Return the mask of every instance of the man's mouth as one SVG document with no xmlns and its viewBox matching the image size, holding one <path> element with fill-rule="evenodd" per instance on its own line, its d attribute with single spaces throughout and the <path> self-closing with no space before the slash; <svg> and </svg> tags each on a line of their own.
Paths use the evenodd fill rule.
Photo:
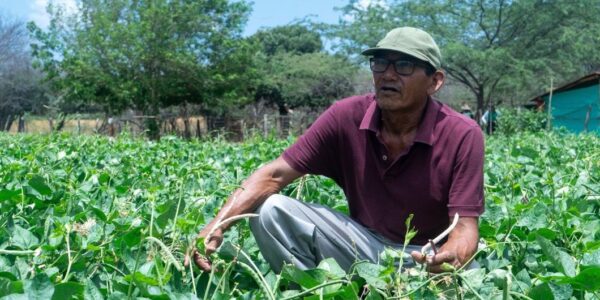
<svg viewBox="0 0 600 300">
<path fill-rule="evenodd" d="M 385 87 L 381 87 L 380 90 L 386 92 L 397 92 L 401 91 L 397 88 L 389 86 L 383 86 Z"/>
</svg>

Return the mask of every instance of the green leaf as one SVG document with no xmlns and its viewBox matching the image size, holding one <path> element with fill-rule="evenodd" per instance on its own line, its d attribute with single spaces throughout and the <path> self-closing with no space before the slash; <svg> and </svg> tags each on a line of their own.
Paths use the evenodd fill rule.
<svg viewBox="0 0 600 300">
<path fill-rule="evenodd" d="M 98 219 L 104 222 L 107 222 L 107 218 L 104 212 L 100 209 L 93 206 L 91 206 L 90 209 Z"/>
<path fill-rule="evenodd" d="M 366 297 L 365 300 L 382 300 L 383 298 L 381 296 L 373 286 L 369 286 L 369 292 Z"/>
<path fill-rule="evenodd" d="M 559 300 L 572 298 L 571 297 L 573 293 L 573 290 L 570 285 L 558 285 L 551 283 L 544 283 L 531 289 L 528 296 L 536 300 L 552 300 L 554 299 Z"/>
<path fill-rule="evenodd" d="M 136 272 L 133 277 L 130 273 L 124 277 L 124 280 L 131 282 L 132 280 L 138 283 L 143 283 L 154 286 L 159 286 L 160 284 L 158 280 L 152 277 L 148 276 L 145 275 L 139 272 Z"/>
<path fill-rule="evenodd" d="M 570 278 L 566 277 L 559 282 L 564 283 L 572 284 L 575 288 L 593 292 L 600 291 L 600 266 L 592 266 L 594 267 L 589 267 L 580 272 L 577 276 Z"/>
<path fill-rule="evenodd" d="M 550 300 L 555 299 L 553 294 L 552 291 L 547 283 L 543 283 L 543 284 L 537 286 L 531 289 L 528 295 L 531 298 L 535 300 Z"/>
<path fill-rule="evenodd" d="M 44 178 L 38 175 L 36 175 L 30 179 L 28 183 L 31 188 L 32 188 L 40 194 L 45 196 L 49 196 L 52 194 L 52 190 L 46 183 Z"/>
<path fill-rule="evenodd" d="M 360 263 L 356 266 L 356 270 L 359 276 L 364 279 L 369 284 L 377 288 L 381 289 L 385 289 L 387 286 L 387 282 L 380 277 L 381 273 L 386 269 L 384 267 L 379 265 L 367 262 L 363 262 L 365 263 Z"/>
<path fill-rule="evenodd" d="M 135 228 L 127 233 L 122 237 L 122 241 L 129 247 L 132 247 L 140 244 L 141 242 L 141 228 L 137 227 L 139 228 Z"/>
<path fill-rule="evenodd" d="M 311 288 L 320 284 L 321 282 L 316 279 L 309 274 L 305 271 L 301 270 L 294 265 L 286 264 L 283 268 L 281 274 L 282 277 L 290 281 L 297 283 L 301 286 L 305 288 Z"/>
<path fill-rule="evenodd" d="M 552 243 L 543 237 L 537 234 L 536 238 L 540 246 L 546 257 L 552 264 L 557 270 L 571 277 L 575 276 L 576 272 L 576 268 L 574 259 L 571 256 L 555 247 Z"/>
<path fill-rule="evenodd" d="M 3 189 L 0 189 L 0 201 L 7 200 L 12 200 L 19 196 L 21 192 L 17 191 Z"/>
<path fill-rule="evenodd" d="M 159 215 L 156 219 L 156 224 L 160 229 L 164 229 L 168 224 L 169 220 L 173 219 L 175 217 L 177 210 L 177 204 L 178 203 L 174 202 L 172 203 L 168 203 L 167 202 L 168 206 L 165 212 Z"/>
<path fill-rule="evenodd" d="M 23 294 L 10 294 L 12 295 L 5 296 L 0 299 L 4 300 L 28 300 L 30 299 L 27 295 Z"/>
<path fill-rule="evenodd" d="M 470 287 L 476 290 L 478 290 L 481 286 L 482 285 L 485 278 L 485 269 L 479 268 L 475 269 L 470 269 L 465 271 L 461 274 L 461 278 L 466 281 Z"/>
<path fill-rule="evenodd" d="M 581 265 L 586 267 L 593 266 L 600 266 L 600 249 L 597 249 L 597 250 L 591 253 L 585 253 L 582 258 Z"/>
<path fill-rule="evenodd" d="M 63 283 L 60 283 L 55 286 L 54 295 L 53 293 L 52 300 L 74 299 L 72 298 L 78 299 L 82 299 L 84 296 L 84 287 L 82 284 L 74 282 L 67 282 Z"/>
<path fill-rule="evenodd" d="M 24 292 L 23 289 L 23 283 L 20 281 L 12 281 L 6 278 L 0 278 L 0 297 L 12 294 L 19 294 Z"/>
<path fill-rule="evenodd" d="M 15 275 L 9 272 L 0 272 L 0 278 L 4 278 L 9 280 L 10 281 L 17 281 L 18 279 Z"/>
<path fill-rule="evenodd" d="M 346 273 L 333 258 L 328 258 L 323 260 L 322 260 L 317 267 L 319 269 L 327 271 L 327 273 L 331 276 L 327 276 L 334 279 L 338 279 L 343 277 L 346 276 Z"/>
<path fill-rule="evenodd" d="M 11 239 L 13 244 L 18 247 L 22 249 L 30 249 L 37 246 L 39 243 L 39 239 L 35 236 L 28 230 L 23 228 L 16 224 L 12 233 Z"/>
<path fill-rule="evenodd" d="M 24 280 L 24 287 L 25 293 L 29 299 L 35 299 L 44 300 L 51 299 L 53 294 L 54 294 L 55 288 L 47 276 L 43 273 L 39 273 L 31 280 Z"/>
</svg>

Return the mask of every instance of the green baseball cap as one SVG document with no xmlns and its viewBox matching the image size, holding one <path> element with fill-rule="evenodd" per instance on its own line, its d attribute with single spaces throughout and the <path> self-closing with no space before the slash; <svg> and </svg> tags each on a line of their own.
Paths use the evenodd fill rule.
<svg viewBox="0 0 600 300">
<path fill-rule="evenodd" d="M 441 69 L 441 54 L 437 45 L 431 36 L 426 32 L 420 29 L 412 27 L 400 27 L 392 30 L 381 40 L 377 44 L 376 46 L 363 51 L 362 55 L 370 56 L 381 50 L 386 50 L 404 53 L 431 64 L 436 69 Z"/>
</svg>

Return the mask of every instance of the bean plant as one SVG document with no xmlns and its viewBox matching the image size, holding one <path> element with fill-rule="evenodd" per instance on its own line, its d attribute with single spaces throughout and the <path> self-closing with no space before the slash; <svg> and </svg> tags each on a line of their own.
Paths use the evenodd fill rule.
<svg viewBox="0 0 600 300">
<path fill-rule="evenodd" d="M 430 274 L 422 267 L 398 268 L 409 259 L 400 249 L 389 249 L 382 253 L 379 265 L 357 260 L 349 270 L 344 270 L 332 259 L 323 260 L 316 269 L 302 270 L 288 264 L 278 275 L 272 272 L 260 253 L 245 220 L 237 222 L 226 235 L 224 243 L 213 257 L 214 269 L 209 273 L 183 263 L 198 244 L 197 232 L 214 217 L 227 198 L 252 171 L 278 156 L 295 138 L 281 139 L 255 137 L 239 144 L 217 138 L 187 141 L 171 136 L 154 142 L 124 135 L 117 138 L 61 134 L 43 135 L 0 135 L 0 298 L 10 299 L 360 299 L 600 299 L 600 138 L 595 135 L 573 135 L 564 133 L 538 132 L 488 137 L 486 144 L 485 183 L 486 211 L 480 219 L 480 242 L 473 268 L 448 269 L 446 273 Z M 348 212 L 343 193 L 330 179 L 316 176 L 306 176 L 287 187 L 282 193 L 311 202 L 324 204 L 342 212 Z M 408 230 L 405 243 L 409 243 L 414 231 Z"/>
</svg>

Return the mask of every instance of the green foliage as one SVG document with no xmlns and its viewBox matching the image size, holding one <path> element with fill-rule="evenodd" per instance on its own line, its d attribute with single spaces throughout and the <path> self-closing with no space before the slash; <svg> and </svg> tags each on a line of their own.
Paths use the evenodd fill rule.
<svg viewBox="0 0 600 300">
<path fill-rule="evenodd" d="M 27 112 L 40 111 L 42 106 L 48 103 L 48 98 L 43 94 L 48 91 L 46 87 L 41 81 L 41 75 L 31 68 L 31 60 L 26 45 L 28 44 L 27 31 L 24 23 L 9 18 L 0 13 L 0 131 L 8 130 L 16 116 L 22 116 Z"/>
<path fill-rule="evenodd" d="M 135 298 L 178 299 L 211 298 L 235 299 L 293 298 L 356 299 L 361 295 L 369 299 L 400 298 L 494 299 L 503 297 L 543 299 L 593 299 L 600 289 L 600 216 L 600 167 L 597 135 L 574 135 L 551 132 L 519 132 L 511 136 L 493 135 L 486 142 L 485 189 L 487 210 L 480 220 L 481 247 L 475 259 L 482 267 L 469 270 L 459 269 L 443 274 L 429 275 L 420 267 L 398 269 L 395 264 L 405 257 L 398 250 L 387 249 L 380 265 L 358 261 L 346 272 L 332 259 L 323 260 L 314 270 L 302 270 L 286 265 L 282 274 L 273 274 L 260 254 L 245 222 L 238 223 L 226 234 L 224 245 L 212 259 L 219 270 L 203 274 L 196 268 L 178 268 L 194 242 L 197 232 L 215 216 L 229 194 L 255 169 L 278 156 L 293 141 L 256 138 L 239 144 L 218 140 L 188 142 L 169 136 L 157 142 L 121 137 L 114 139 L 92 136 L 46 135 L 0 135 L 0 212 L 0 297 L 41 299 L 88 298 Z M 343 193 L 328 179 L 311 175 L 304 183 L 301 198 L 341 209 L 345 204 Z M 292 183 L 283 193 L 296 196 L 299 183 Z"/>
<path fill-rule="evenodd" d="M 313 29 L 300 24 L 282 26 L 258 32 L 249 39 L 260 45 L 261 52 L 257 64 L 261 79 L 257 86 L 254 96 L 256 101 L 265 101 L 278 107 L 281 113 L 287 113 L 287 108 L 304 107 L 320 108 L 329 106 L 333 101 L 352 94 L 354 89 L 353 82 L 358 70 L 353 64 L 343 57 L 330 54 L 322 51 L 322 43 L 319 33 Z"/>
<path fill-rule="evenodd" d="M 198 1 L 170 1 L 164 0 L 142 1 L 122 0 L 109 2 L 94 0 L 80 1 L 78 13 L 72 16 L 65 16 L 64 11 L 51 5 L 47 8 L 52 18 L 50 26 L 45 31 L 30 22 L 29 28 L 36 42 L 32 46 L 33 55 L 55 89 L 64 95 L 64 101 L 86 105 L 92 103 L 100 104 L 107 113 L 118 113 L 127 108 L 133 107 L 150 114 L 156 114 L 159 107 L 180 104 L 184 102 L 199 103 L 209 107 L 213 104 L 206 99 L 219 99 L 240 104 L 248 100 L 246 80 L 252 83 L 251 56 L 247 54 L 249 45 L 241 39 L 241 30 L 249 12 L 249 6 L 243 1 L 232 2 L 224 0 L 206 2 Z M 226 90 L 223 85 L 231 85 Z"/>
<path fill-rule="evenodd" d="M 600 32 L 600 24 L 595 21 L 600 13 L 600 6 L 597 1 L 540 1 L 536 0 L 516 1 L 493 0 L 483 1 L 466 0 L 462 1 L 399 1 L 372 2 L 368 7 L 361 6 L 357 0 L 352 0 L 342 10 L 345 16 L 338 25 L 329 30 L 330 35 L 341 39 L 340 47 L 346 54 L 357 56 L 361 50 L 374 45 L 392 28 L 400 26 L 415 26 L 429 31 L 442 49 L 443 67 L 450 76 L 467 87 L 477 101 L 477 110 L 481 110 L 491 102 L 509 99 L 522 102 L 535 91 L 541 91 L 549 87 L 550 76 L 561 81 L 590 72 L 589 66 L 597 65 L 600 60 L 597 50 L 600 42 L 597 38 Z"/>
<path fill-rule="evenodd" d="M 546 126 L 547 114 L 544 112 L 519 108 L 502 108 L 498 117 L 496 133 L 508 135 L 513 135 L 522 132 L 535 132 L 545 130 Z"/>
<path fill-rule="evenodd" d="M 316 31 L 312 30 L 308 27 L 301 24 L 295 24 L 291 25 L 278 26 L 270 29 L 260 30 L 251 37 L 251 39 L 257 42 L 261 47 L 261 51 L 269 57 L 281 52 L 296 54 L 315 53 L 323 50 L 323 46 L 320 34 Z"/>
<path fill-rule="evenodd" d="M 266 99 L 277 104 L 283 104 L 291 108 L 303 106 L 308 107 L 327 107 L 335 100 L 350 95 L 353 90 L 353 77 L 357 70 L 353 65 L 343 58 L 324 53 L 291 54 L 286 52 L 277 54 L 270 59 L 265 71 L 265 80 L 257 95 L 258 99 Z"/>
</svg>

